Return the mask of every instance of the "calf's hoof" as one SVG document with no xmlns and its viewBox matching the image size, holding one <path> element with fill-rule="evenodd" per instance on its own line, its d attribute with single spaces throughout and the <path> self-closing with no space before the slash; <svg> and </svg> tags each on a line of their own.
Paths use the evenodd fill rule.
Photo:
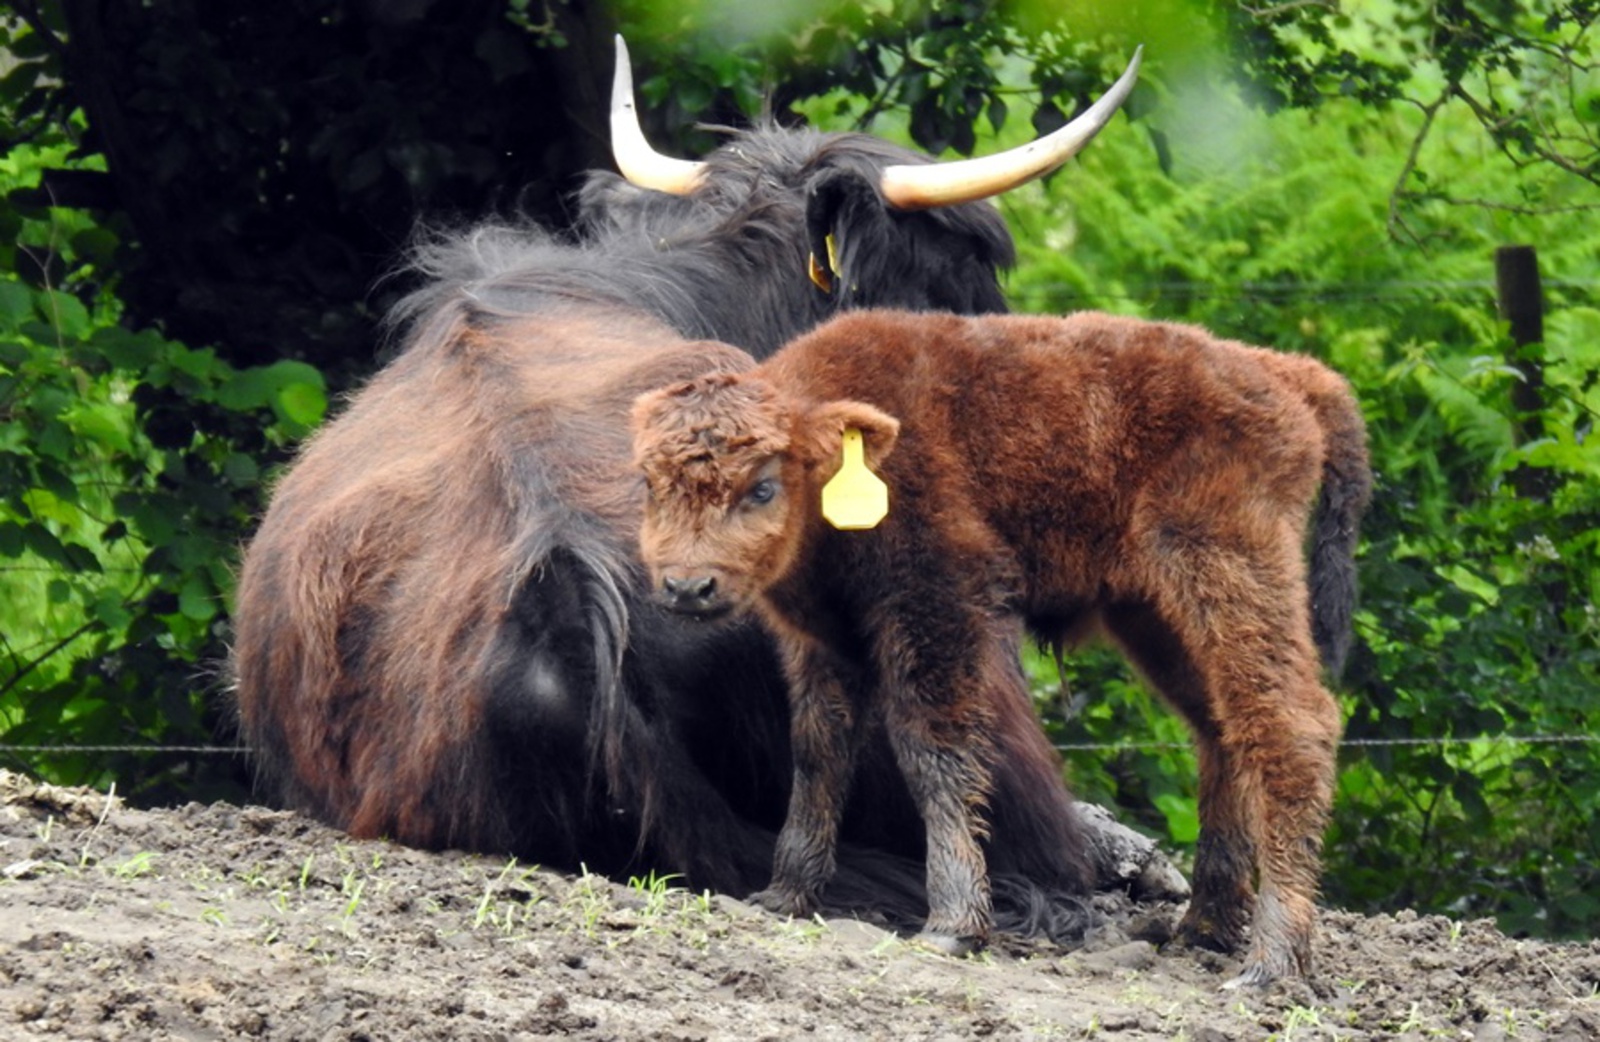
<svg viewBox="0 0 1600 1042">
<path fill-rule="evenodd" d="M 1271 965 L 1267 962 L 1252 958 L 1238 975 L 1225 982 L 1221 987 L 1225 991 L 1259 988 L 1265 988 L 1281 980 L 1300 976 L 1292 967 L 1286 968 Z"/>
<path fill-rule="evenodd" d="M 912 941 L 914 945 L 946 955 L 960 957 L 976 953 L 984 947 L 983 940 L 977 937 L 963 937 L 941 932 L 923 931 L 915 936 Z"/>
<path fill-rule="evenodd" d="M 809 916 L 815 909 L 815 904 L 803 896 L 781 888 L 769 887 L 748 896 L 747 901 L 777 915 L 790 917 L 803 918 Z"/>
<path fill-rule="evenodd" d="M 1283 980 L 1306 978 L 1310 976 L 1311 964 L 1310 939 L 1305 937 L 1272 937 L 1257 938 L 1240 974 L 1221 985 L 1224 990 L 1237 990 L 1245 988 L 1262 988 Z"/>
<path fill-rule="evenodd" d="M 1245 916 L 1223 916 L 1198 913 L 1192 903 L 1177 928 L 1175 939 L 1180 945 L 1228 954 L 1234 953 L 1244 946 L 1247 921 Z"/>
</svg>

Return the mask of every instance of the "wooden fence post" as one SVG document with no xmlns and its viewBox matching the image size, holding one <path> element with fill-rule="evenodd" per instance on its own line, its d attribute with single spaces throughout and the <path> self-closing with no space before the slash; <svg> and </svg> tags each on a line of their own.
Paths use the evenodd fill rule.
<svg viewBox="0 0 1600 1042">
<path fill-rule="evenodd" d="M 1543 298 L 1536 251 L 1530 244 L 1497 247 L 1495 254 L 1498 315 L 1510 323 L 1511 346 L 1506 361 L 1522 375 L 1511 391 L 1511 403 L 1515 412 L 1514 429 L 1518 445 L 1543 437 L 1544 381 L 1542 363 L 1543 323 Z M 1543 499 L 1548 495 L 1547 474 L 1520 464 L 1511 476 L 1515 488 L 1525 497 Z"/>
</svg>

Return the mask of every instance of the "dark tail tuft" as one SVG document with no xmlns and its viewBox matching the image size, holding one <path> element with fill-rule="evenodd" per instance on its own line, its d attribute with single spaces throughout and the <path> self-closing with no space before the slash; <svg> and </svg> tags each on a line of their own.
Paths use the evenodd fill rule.
<svg viewBox="0 0 1600 1042">
<path fill-rule="evenodd" d="M 1339 397 L 1325 396 L 1315 403 L 1325 431 L 1326 449 L 1322 486 L 1313 522 L 1310 552 L 1310 589 L 1313 636 L 1326 670 L 1335 677 L 1341 672 L 1351 641 L 1351 625 L 1358 595 L 1355 556 L 1360 520 L 1370 498 L 1372 481 L 1367 452 L 1365 426 L 1355 400 L 1345 391 Z"/>
</svg>

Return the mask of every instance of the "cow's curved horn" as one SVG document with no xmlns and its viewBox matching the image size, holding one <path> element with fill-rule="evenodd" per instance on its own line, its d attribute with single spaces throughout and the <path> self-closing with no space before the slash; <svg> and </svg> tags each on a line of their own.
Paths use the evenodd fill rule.
<svg viewBox="0 0 1600 1042">
<path fill-rule="evenodd" d="M 1087 144 L 1108 122 L 1132 90 L 1141 63 L 1142 45 L 1135 53 L 1125 71 L 1110 89 L 1080 116 L 1050 134 L 1031 143 L 991 156 L 933 164 L 889 166 L 883 170 L 879 186 L 886 201 L 896 209 L 915 210 L 945 206 L 992 197 L 1053 171 Z"/>
<path fill-rule="evenodd" d="M 645 138 L 640 126 L 634 100 L 633 81 L 627 48 L 623 38 L 619 33 L 616 37 L 616 63 L 610 119 L 610 125 L 614 158 L 621 173 L 628 181 L 637 186 L 677 195 L 687 194 L 698 184 L 704 173 L 705 164 L 672 158 L 655 152 Z"/>
</svg>

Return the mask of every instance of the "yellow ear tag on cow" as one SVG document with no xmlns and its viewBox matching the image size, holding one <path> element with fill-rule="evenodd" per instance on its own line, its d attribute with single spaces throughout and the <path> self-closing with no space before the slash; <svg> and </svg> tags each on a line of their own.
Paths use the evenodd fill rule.
<svg viewBox="0 0 1600 1042">
<path fill-rule="evenodd" d="M 832 289 L 832 282 L 829 272 L 820 265 L 815 254 L 811 252 L 808 256 L 808 274 L 811 280 L 817 288 L 826 293 L 830 293 Z"/>
<path fill-rule="evenodd" d="M 832 277 L 838 270 L 836 242 L 831 232 L 824 236 L 827 259 L 826 268 L 820 263 L 814 253 L 808 254 L 808 274 L 812 282 L 824 292 L 832 293 Z"/>
<path fill-rule="evenodd" d="M 865 462 L 862 432 L 854 427 L 844 429 L 842 443 L 843 459 L 839 470 L 824 486 L 821 493 L 821 508 L 823 517 L 840 530 L 870 529 L 878 525 L 888 512 L 888 489 L 885 483 L 869 470 Z"/>
</svg>

